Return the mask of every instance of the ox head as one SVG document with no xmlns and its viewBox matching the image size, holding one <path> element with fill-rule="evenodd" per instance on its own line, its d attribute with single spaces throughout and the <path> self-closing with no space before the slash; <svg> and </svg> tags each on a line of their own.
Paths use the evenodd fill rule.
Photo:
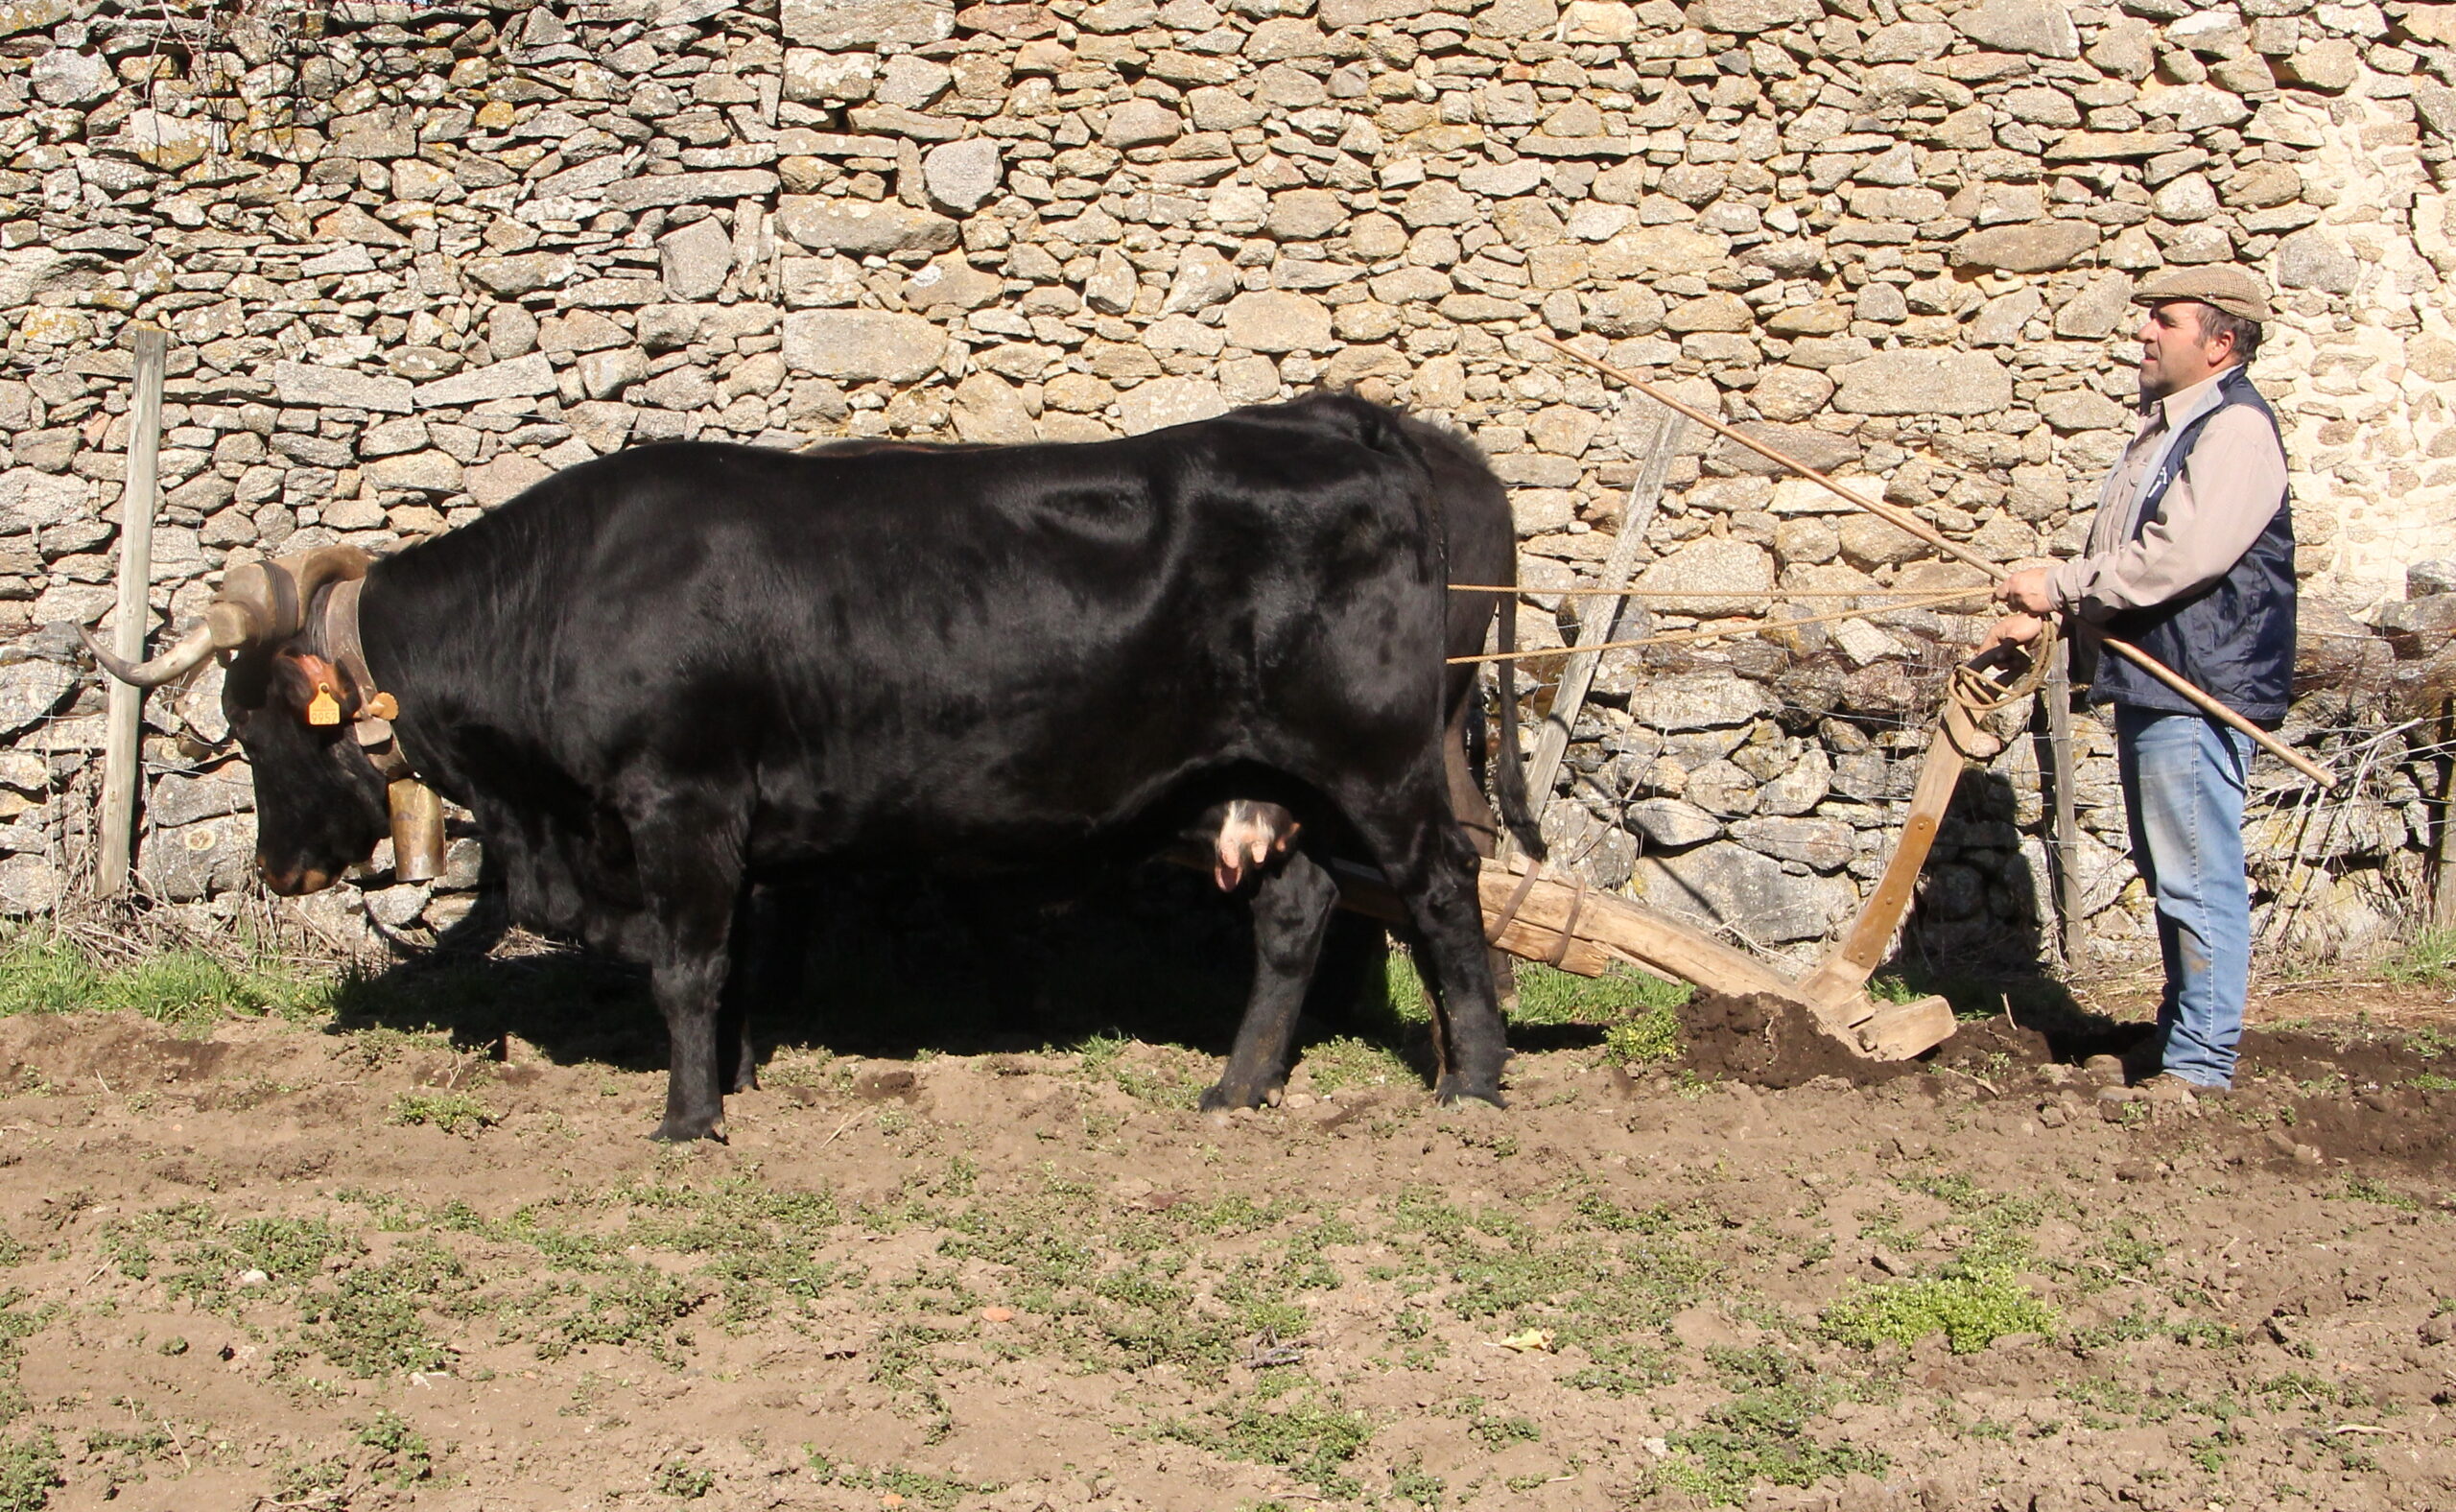
<svg viewBox="0 0 2456 1512">
<path fill-rule="evenodd" d="M 320 638 L 306 635 L 319 593 L 336 583 L 365 577 L 369 559 L 354 548 L 329 547 L 269 562 L 252 562 L 230 570 L 203 614 L 184 628 L 176 644 L 152 660 L 134 665 L 112 654 L 86 632 L 85 646 L 103 670 L 123 682 L 149 689 L 187 675 L 219 652 L 225 657 L 224 711 L 252 768 L 257 808 L 257 863 L 263 879 L 275 892 L 294 896 L 325 887 L 350 865 L 366 860 L 388 829 L 385 780 L 353 734 L 365 691 L 322 654 Z"/>
</svg>

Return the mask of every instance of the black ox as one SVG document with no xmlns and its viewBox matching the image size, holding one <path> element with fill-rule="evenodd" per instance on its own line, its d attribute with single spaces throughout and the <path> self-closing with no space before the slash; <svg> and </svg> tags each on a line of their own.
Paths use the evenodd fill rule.
<svg viewBox="0 0 2456 1512">
<path fill-rule="evenodd" d="M 1443 656 L 1477 649 L 1500 595 L 1448 594 L 1446 581 L 1511 582 L 1506 498 L 1471 446 L 1348 395 L 1322 395 L 1110 442 L 981 449 L 860 445 L 804 455 L 702 442 L 650 445 L 564 470 L 471 526 L 372 563 L 346 548 L 232 570 L 203 620 L 157 660 L 134 668 L 94 650 L 114 676 L 153 686 L 226 651 L 225 711 L 255 773 L 260 870 L 276 892 L 310 892 L 368 857 L 387 829 L 386 772 L 366 749 L 386 715 L 399 763 L 474 813 L 517 920 L 646 965 L 672 1041 L 663 1140 L 722 1137 L 722 1094 L 757 1085 L 742 991 L 726 992 L 754 885 L 827 866 L 1044 867 L 1143 853 L 1220 813 L 1283 812 L 1287 846 L 1250 884 L 1256 963 L 1247 1011 L 1209 1106 L 1255 1106 L 1283 1083 L 1297 1016 L 1338 892 L 1325 862 L 1334 850 L 1369 857 L 1401 898 L 1434 987 L 1440 1098 L 1498 1100 L 1506 1047 L 1483 944 L 1472 843 L 1452 815 L 1452 794 L 1491 820 L 1459 759 L 1474 683 Z"/>
</svg>

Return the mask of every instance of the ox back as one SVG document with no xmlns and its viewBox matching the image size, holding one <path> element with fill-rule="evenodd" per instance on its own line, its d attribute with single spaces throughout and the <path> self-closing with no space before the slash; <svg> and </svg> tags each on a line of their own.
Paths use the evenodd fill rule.
<svg viewBox="0 0 2456 1512">
<path fill-rule="evenodd" d="M 460 531 L 376 564 L 360 599 L 366 661 L 399 703 L 398 738 L 416 769 L 476 814 L 519 919 L 647 964 L 673 1046 L 664 1138 L 721 1135 L 722 1092 L 753 1083 L 741 1023 L 719 1025 L 734 926 L 752 882 L 812 864 L 1044 868 L 1133 844 L 1224 798 L 1277 802 L 1296 815 L 1303 840 L 1255 881 L 1256 986 L 1213 1105 L 1252 1105 L 1276 1090 L 1336 889 L 1321 862 L 1332 844 L 1357 847 L 1382 866 L 1405 901 L 1437 989 L 1442 1096 L 1497 1099 L 1504 1048 L 1482 947 L 1470 848 L 1450 815 L 1443 757 L 1451 608 L 1426 449 L 1398 415 L 1332 394 L 1115 441 L 1077 445 L 797 454 L 694 442 L 646 446 L 567 470 Z"/>
</svg>

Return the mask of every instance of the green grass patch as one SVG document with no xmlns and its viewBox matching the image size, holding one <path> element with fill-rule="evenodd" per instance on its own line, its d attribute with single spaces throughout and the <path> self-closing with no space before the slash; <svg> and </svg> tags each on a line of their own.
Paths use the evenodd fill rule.
<svg viewBox="0 0 2456 1512">
<path fill-rule="evenodd" d="M 401 1094 L 394 1099 L 389 1118 L 390 1122 L 405 1125 L 425 1124 L 455 1134 L 473 1134 L 499 1122 L 498 1117 L 483 1100 L 468 1092 L 418 1091 Z"/>
<path fill-rule="evenodd" d="M 1690 1000 L 1694 988 L 1633 970 L 1614 970 L 1594 979 L 1568 973 L 1540 963 L 1521 961 L 1515 970 L 1519 1000 L 1512 1022 L 1531 1025 L 1584 1024 L 1609 1025 L 1656 1013 L 1668 1014 Z"/>
<path fill-rule="evenodd" d="M 1839 1341 L 1868 1348 L 1887 1341 L 1908 1346 L 1941 1332 L 1954 1355 L 1976 1353 L 2007 1334 L 2053 1334 L 2061 1328 L 2058 1312 L 2035 1297 L 2008 1271 L 1981 1269 L 1965 1273 L 1879 1286 L 1862 1286 L 1828 1307 L 1821 1321 L 1826 1334 Z"/>
<path fill-rule="evenodd" d="M 195 950 L 167 951 L 125 965 L 104 966 L 73 941 L 36 928 L 20 928 L 0 941 L 0 1016 L 82 1010 L 132 1011 L 156 1022 L 193 1030 L 228 1019 L 276 1014 L 293 1019 L 310 1018 L 326 1010 L 337 985 L 330 980 L 269 967 L 236 967 L 217 956 Z"/>
<path fill-rule="evenodd" d="M 2392 953 L 2379 964 L 2382 975 L 2394 981 L 2406 984 L 2440 986 L 2456 985 L 2456 928 L 2427 931 Z"/>
<path fill-rule="evenodd" d="M 1672 1006 L 1657 1006 L 1607 1028 L 1605 1039 L 1605 1055 L 1615 1064 L 1625 1066 L 1660 1064 L 1677 1059 L 1684 1048 L 1677 1012 Z"/>
<path fill-rule="evenodd" d="M 1388 1046 L 1355 1036 L 1335 1036 L 1305 1046 L 1300 1058 L 1315 1090 L 1328 1093 L 1358 1086 L 1413 1086 L 1422 1080 L 1405 1059 Z"/>
</svg>

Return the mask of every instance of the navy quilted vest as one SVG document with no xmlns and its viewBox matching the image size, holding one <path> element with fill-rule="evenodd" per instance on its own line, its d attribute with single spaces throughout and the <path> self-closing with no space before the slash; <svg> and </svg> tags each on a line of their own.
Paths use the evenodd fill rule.
<svg viewBox="0 0 2456 1512">
<path fill-rule="evenodd" d="M 2295 548 L 2289 497 L 2283 500 L 2255 542 L 2224 576 L 2189 594 L 2155 606 L 2118 612 L 2104 624 L 2105 633 L 2137 646 L 2225 704 L 2264 727 L 2275 727 L 2286 714 L 2291 689 L 2296 634 Z M 2161 499 L 2184 467 L 2201 433 L 2213 417 L 2231 406 L 2250 405 L 2278 429 L 2275 413 L 2239 365 L 2221 383 L 2222 403 L 2188 423 L 2167 450 L 2137 508 L 2135 537 L 2157 513 Z M 2128 661 L 2111 654 L 2102 657 L 2090 697 L 2092 702 L 2113 702 L 2184 713 L 2199 712 L 2189 702 Z"/>
</svg>

